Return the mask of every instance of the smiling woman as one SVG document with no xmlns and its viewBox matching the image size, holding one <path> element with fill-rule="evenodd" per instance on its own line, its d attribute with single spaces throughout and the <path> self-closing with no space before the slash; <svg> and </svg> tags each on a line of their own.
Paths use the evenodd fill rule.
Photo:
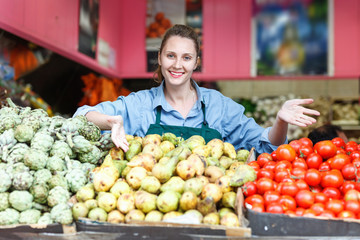
<svg viewBox="0 0 360 240">
<path fill-rule="evenodd" d="M 115 145 L 127 151 L 129 147 L 125 134 L 144 136 L 150 134 L 163 134 L 169 132 L 186 139 L 194 135 L 201 135 L 207 143 L 212 139 L 218 138 L 234 145 L 235 149 L 243 148 L 249 150 L 253 147 L 260 153 L 265 152 L 272 152 L 280 145 L 287 142 L 286 137 L 288 123 L 300 126 L 308 126 L 317 121 L 308 115 L 320 115 L 317 111 L 305 108 L 300 105 L 312 103 L 313 99 L 297 99 L 286 101 L 278 113 L 273 127 L 263 128 L 257 124 L 253 118 L 249 118 L 244 115 L 245 108 L 231 99 L 223 95 L 218 91 L 201 87 L 192 79 L 192 73 L 200 65 L 200 46 L 198 36 L 191 27 L 184 25 L 175 25 L 165 32 L 158 54 L 158 67 L 154 74 L 154 79 L 160 86 L 132 93 L 128 97 L 120 96 L 115 102 L 104 102 L 94 106 L 81 106 L 74 115 L 84 115 L 102 129 L 112 131 L 112 139 Z"/>
</svg>

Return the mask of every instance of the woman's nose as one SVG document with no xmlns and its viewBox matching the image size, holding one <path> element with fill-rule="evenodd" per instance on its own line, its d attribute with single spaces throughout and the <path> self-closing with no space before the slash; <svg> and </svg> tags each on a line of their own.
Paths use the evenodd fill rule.
<svg viewBox="0 0 360 240">
<path fill-rule="evenodd" d="M 177 58 L 175 62 L 175 67 L 177 68 L 181 68 L 182 67 L 182 63 L 181 58 Z"/>
</svg>

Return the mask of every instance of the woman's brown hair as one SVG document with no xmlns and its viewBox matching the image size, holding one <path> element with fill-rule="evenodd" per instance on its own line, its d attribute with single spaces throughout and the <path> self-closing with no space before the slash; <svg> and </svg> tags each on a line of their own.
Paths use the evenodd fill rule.
<svg viewBox="0 0 360 240">
<path fill-rule="evenodd" d="M 167 30 L 164 36 L 159 50 L 160 55 L 168 39 L 173 36 L 178 36 L 192 40 L 194 43 L 197 55 L 197 59 L 198 59 L 200 52 L 200 44 L 197 33 L 194 30 L 194 29 L 188 26 L 179 24 L 175 24 L 175 25 Z M 153 78 L 155 82 L 159 84 L 162 82 L 163 78 L 160 65 L 158 65 L 157 68 L 154 73 Z"/>
</svg>

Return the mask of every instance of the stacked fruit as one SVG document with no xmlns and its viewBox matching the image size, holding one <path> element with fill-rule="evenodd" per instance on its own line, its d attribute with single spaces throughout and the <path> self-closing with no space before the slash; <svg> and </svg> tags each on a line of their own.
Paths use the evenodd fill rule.
<svg viewBox="0 0 360 240">
<path fill-rule="evenodd" d="M 73 207 L 73 215 L 75 219 L 88 217 L 93 220 L 115 223 L 129 222 L 134 220 L 143 221 L 160 221 L 184 215 L 191 216 L 197 223 L 214 224 L 220 224 L 228 226 L 239 226 L 240 222 L 236 213 L 236 189 L 245 181 L 252 181 L 256 179 L 255 171 L 244 163 L 250 152 L 246 150 L 240 150 L 236 152 L 233 145 L 215 138 L 206 144 L 204 139 L 200 136 L 193 136 L 186 140 L 181 139 L 170 133 L 166 133 L 161 136 L 157 134 L 152 134 L 142 137 L 127 136 L 129 143 L 129 149 L 125 154 L 119 149 L 113 148 L 106 157 L 102 165 L 94 169 L 92 173 L 93 182 L 81 188 L 76 194 L 77 202 Z"/>
<path fill-rule="evenodd" d="M 76 193 L 80 188 L 89 182 L 89 174 L 96 166 L 99 160 L 107 154 L 113 145 L 109 134 L 101 135 L 99 128 L 88 122 L 85 117 L 65 118 L 59 116 L 51 117 L 42 109 L 32 109 L 28 107 L 23 108 L 15 106 L 11 100 L 7 99 L 9 106 L 0 108 L 0 209 L 0 225 L 44 223 L 51 223 L 55 222 L 66 224 L 73 222 L 71 208 L 68 204 L 71 195 Z"/>
<path fill-rule="evenodd" d="M 360 218 L 360 188 L 358 171 L 360 167 L 360 147 L 357 143 L 350 141 L 346 143 L 340 138 L 335 138 L 331 140 L 325 140 L 317 143 L 313 146 L 312 142 L 307 138 L 300 138 L 302 139 L 292 141 L 288 144 L 281 145 L 277 150 L 270 154 L 264 153 L 258 156 L 257 161 L 250 162 L 249 165 L 255 169 L 258 178 L 254 181 L 245 183 L 242 187 L 245 198 L 245 206 L 255 211 L 261 212 L 282 213 L 290 215 L 311 217 L 346 218 Z"/>
<path fill-rule="evenodd" d="M 163 12 L 159 12 L 155 14 L 154 21 L 153 21 L 147 26 L 146 31 L 146 36 L 149 38 L 158 38 L 163 36 L 167 29 L 171 27 L 172 25 L 171 21 L 167 18 L 166 18 L 164 13 Z"/>
</svg>

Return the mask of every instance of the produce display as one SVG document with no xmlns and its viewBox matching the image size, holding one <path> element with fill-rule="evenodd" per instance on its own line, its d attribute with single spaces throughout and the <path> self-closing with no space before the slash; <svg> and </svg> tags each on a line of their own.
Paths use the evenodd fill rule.
<svg viewBox="0 0 360 240">
<path fill-rule="evenodd" d="M 0 205 L 0 225 L 45 223 L 43 224 L 57 223 L 68 224 L 73 222 L 71 207 L 68 203 L 70 197 L 89 182 L 90 173 L 97 165 L 99 160 L 106 155 L 113 146 L 109 133 L 101 135 L 100 129 L 87 121 L 85 117 L 78 117 L 67 119 L 59 116 L 49 117 L 47 112 L 42 109 L 32 109 L 28 107 L 17 107 L 8 97 L 7 101 L 9 106 L 5 106 L 0 109 Z"/>
<path fill-rule="evenodd" d="M 331 140 L 325 140 L 317 143 L 313 146 L 312 142 L 307 138 L 300 138 L 302 139 L 292 141 L 288 144 L 281 145 L 277 150 L 270 154 L 266 153 L 260 154 L 255 161 L 248 163 L 256 172 L 258 178 L 254 181 L 245 182 L 242 187 L 245 198 L 245 207 L 260 212 L 264 212 L 293 215 L 292 216 L 359 219 L 360 215 L 360 192 L 359 177 L 358 173 L 360 165 L 360 146 L 356 142 L 350 141 L 346 143 L 340 138 L 335 138 Z"/>
<path fill-rule="evenodd" d="M 0 175 L 0 225 L 48 223 L 69 224 L 78 219 L 86 217 L 92 220 L 115 223 L 128 222 L 135 220 L 160 221 L 182 215 L 190 216 L 199 223 L 210 224 L 219 224 L 235 227 L 241 225 L 236 211 L 236 189 L 245 181 L 253 181 L 256 177 L 255 171 L 244 163 L 250 152 L 246 150 L 235 151 L 234 146 L 217 138 L 206 144 L 202 136 L 194 136 L 186 140 L 167 132 L 161 136 L 156 134 L 147 135 L 143 138 L 127 135 L 130 149 L 125 153 L 120 149 L 115 148 L 108 133 L 101 134 L 100 129 L 82 116 L 67 119 L 59 116 L 49 117 L 44 110 L 17 106 L 8 98 L 8 106 L 0 108 Z"/>
<path fill-rule="evenodd" d="M 250 152 L 246 150 L 240 150 L 236 152 L 233 145 L 215 138 L 206 144 L 203 137 L 196 135 L 184 140 L 170 133 L 166 133 L 161 136 L 157 134 L 151 134 L 142 138 L 128 135 L 129 149 L 125 154 L 121 149 L 112 148 L 103 163 L 92 171 L 93 175 L 92 183 L 80 188 L 76 195 L 77 201 L 72 208 L 74 219 L 85 218 L 98 221 L 105 221 L 113 223 L 127 223 L 131 221 L 164 221 L 181 216 L 186 216 L 198 223 L 221 225 L 233 227 L 241 226 L 236 210 L 237 187 L 241 185 L 243 181 L 251 181 L 256 179 L 255 171 L 244 163 Z"/>
</svg>

